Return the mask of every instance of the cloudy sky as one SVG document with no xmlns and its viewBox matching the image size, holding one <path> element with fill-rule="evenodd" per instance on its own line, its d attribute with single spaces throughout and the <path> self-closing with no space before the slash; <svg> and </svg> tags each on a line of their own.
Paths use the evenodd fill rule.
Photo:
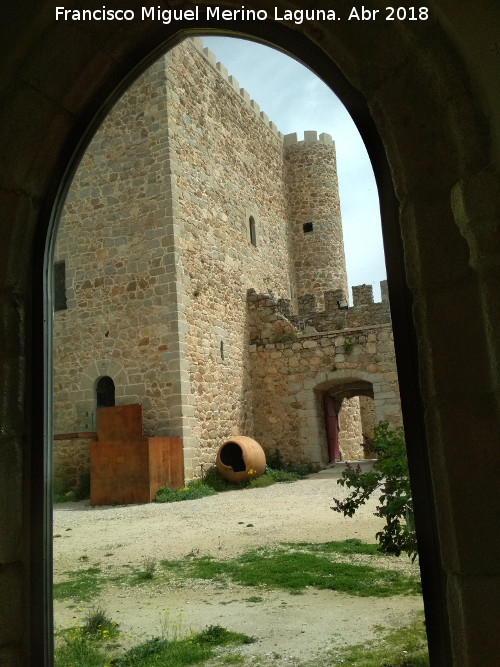
<svg viewBox="0 0 500 667">
<path fill-rule="evenodd" d="M 331 134 L 336 144 L 337 162 L 345 247 L 349 285 L 373 284 L 375 300 L 379 300 L 379 281 L 385 279 L 385 267 L 382 243 L 378 197 L 373 171 L 361 138 L 347 111 L 331 90 L 304 66 L 278 51 L 246 40 L 218 37 L 203 37 L 203 42 L 227 68 L 229 72 L 259 105 L 283 134 L 297 132 L 299 140 L 303 138 L 304 129 Z"/>
</svg>

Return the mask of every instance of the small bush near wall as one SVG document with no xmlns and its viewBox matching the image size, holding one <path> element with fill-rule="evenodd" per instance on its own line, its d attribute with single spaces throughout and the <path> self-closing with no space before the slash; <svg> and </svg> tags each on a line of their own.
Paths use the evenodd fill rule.
<svg viewBox="0 0 500 667">
<path fill-rule="evenodd" d="M 335 505 L 332 509 L 345 515 L 352 517 L 357 510 L 376 490 L 380 489 L 379 504 L 376 515 L 385 519 L 386 523 L 383 530 L 375 534 L 381 551 L 398 556 L 405 552 L 413 561 L 418 555 L 407 457 L 403 428 L 391 429 L 387 422 L 380 422 L 375 428 L 373 447 L 379 459 L 374 463 L 373 470 L 363 473 L 359 465 L 355 468 L 348 464 L 337 484 L 355 489 L 344 501 L 333 498 Z"/>
</svg>

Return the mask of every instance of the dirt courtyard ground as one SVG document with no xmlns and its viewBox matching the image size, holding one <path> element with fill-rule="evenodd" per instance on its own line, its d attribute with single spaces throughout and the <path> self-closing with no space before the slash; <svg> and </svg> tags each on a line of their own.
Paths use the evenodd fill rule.
<svg viewBox="0 0 500 667">
<path fill-rule="evenodd" d="M 146 559 L 181 559 L 190 554 L 211 555 L 219 560 L 235 556 L 259 546 L 271 546 L 286 542 L 323 542 L 353 538 L 371 542 L 382 523 L 373 513 L 376 503 L 373 499 L 353 518 L 346 518 L 330 509 L 333 496 L 344 497 L 348 492 L 336 484 L 337 474 L 325 472 L 294 483 L 280 484 L 265 488 L 229 492 L 197 500 L 174 503 L 91 508 L 86 502 L 55 505 L 54 513 L 54 552 L 54 581 L 65 579 L 65 572 L 96 566 L 115 574 L 130 566 L 140 568 Z M 185 629 L 200 630 L 213 623 L 257 637 L 258 642 L 241 648 L 245 654 L 266 656 L 276 664 L 295 664 L 302 660 L 311 660 L 327 648 L 362 642 L 373 636 L 373 626 L 398 627 L 412 621 L 415 611 L 423 609 L 422 599 L 417 596 L 378 598 L 355 597 L 333 591 L 309 589 L 302 595 L 292 595 L 285 591 L 249 588 L 233 585 L 221 587 L 210 581 L 176 587 L 157 586 L 153 582 L 149 585 L 106 589 L 96 601 L 73 606 L 70 600 L 58 600 L 55 604 L 55 626 L 71 626 L 98 602 L 119 625 L 128 645 L 139 643 L 147 638 L 160 635 L 167 619 L 175 620 Z M 403 557 L 387 562 L 388 566 L 415 572 L 408 558 Z"/>
</svg>

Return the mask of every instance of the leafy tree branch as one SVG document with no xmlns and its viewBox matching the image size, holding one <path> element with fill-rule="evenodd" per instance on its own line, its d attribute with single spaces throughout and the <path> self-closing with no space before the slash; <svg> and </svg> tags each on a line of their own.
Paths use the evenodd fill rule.
<svg viewBox="0 0 500 667">
<path fill-rule="evenodd" d="M 375 428 L 373 443 L 373 448 L 378 456 L 372 471 L 362 472 L 359 464 L 355 468 L 348 463 L 338 484 L 354 490 L 345 500 L 333 499 L 335 504 L 331 509 L 351 518 L 360 506 L 364 504 L 373 493 L 380 489 L 379 502 L 375 515 L 384 518 L 386 523 L 383 529 L 375 534 L 382 552 L 399 556 L 401 553 L 405 553 L 414 561 L 418 554 L 414 523 L 412 500 L 404 434 L 402 429 L 391 429 L 387 422 L 380 422 Z"/>
</svg>

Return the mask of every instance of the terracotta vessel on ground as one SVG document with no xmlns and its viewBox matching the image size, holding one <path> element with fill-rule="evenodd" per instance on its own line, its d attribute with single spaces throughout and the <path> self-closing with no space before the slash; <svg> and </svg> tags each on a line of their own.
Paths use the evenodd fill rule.
<svg viewBox="0 0 500 667">
<path fill-rule="evenodd" d="M 236 436 L 229 439 L 221 445 L 218 451 L 216 463 L 217 469 L 225 480 L 233 482 L 239 482 L 247 479 L 250 477 L 257 477 L 261 475 L 265 472 L 266 464 L 266 459 L 264 451 L 260 445 L 254 440 L 245 436 Z"/>
</svg>

